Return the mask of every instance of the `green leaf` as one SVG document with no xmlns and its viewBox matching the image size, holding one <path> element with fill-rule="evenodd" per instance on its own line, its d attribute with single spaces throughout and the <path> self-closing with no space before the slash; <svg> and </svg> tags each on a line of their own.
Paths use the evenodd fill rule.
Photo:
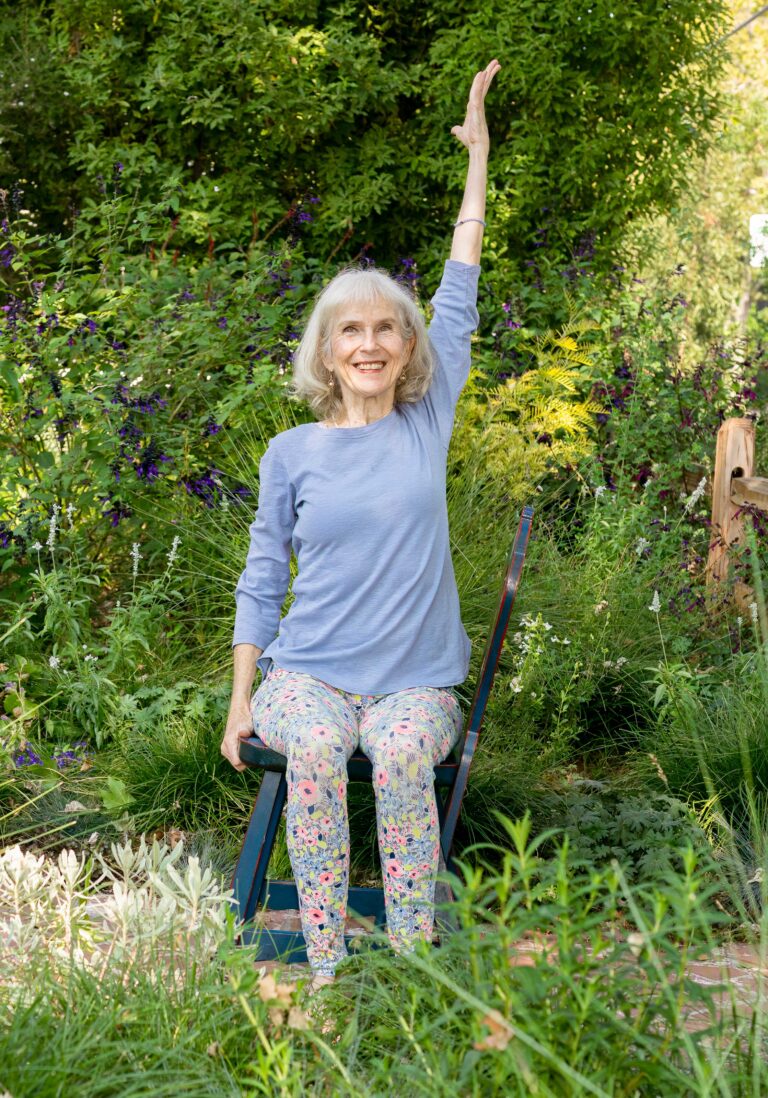
<svg viewBox="0 0 768 1098">
<path fill-rule="evenodd" d="M 126 785 L 122 780 L 110 775 L 107 778 L 106 788 L 101 791 L 100 796 L 105 810 L 111 813 L 119 813 L 133 803 L 134 799 L 127 789 Z"/>
</svg>

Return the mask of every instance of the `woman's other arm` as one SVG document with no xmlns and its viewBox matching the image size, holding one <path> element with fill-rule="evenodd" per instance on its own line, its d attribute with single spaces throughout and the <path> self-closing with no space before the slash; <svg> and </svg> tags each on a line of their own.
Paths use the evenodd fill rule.
<svg viewBox="0 0 768 1098">
<path fill-rule="evenodd" d="M 238 770 L 245 769 L 239 758 L 240 740 L 253 732 L 250 703 L 258 659 L 277 634 L 281 608 L 289 585 L 291 538 L 295 519 L 293 493 L 286 470 L 277 455 L 274 445 L 270 444 L 260 463 L 259 505 L 256 517 L 250 528 L 250 543 L 245 569 L 238 582 L 235 594 L 237 605 L 233 638 L 234 673 L 230 709 L 220 753 Z"/>
<path fill-rule="evenodd" d="M 231 702 L 225 732 L 221 746 L 221 753 L 237 771 L 245 770 L 245 765 L 240 761 L 239 752 L 240 741 L 253 734 L 253 724 L 250 707 L 251 694 L 256 672 L 258 658 L 262 653 L 262 649 L 247 643 L 239 643 L 233 647 L 234 670 Z"/>
<path fill-rule="evenodd" d="M 454 233 L 450 259 L 469 264 L 480 264 L 486 203 L 487 169 L 489 149 L 489 137 L 484 108 L 485 97 L 496 74 L 500 69 L 500 63 L 494 58 L 483 71 L 476 74 L 471 87 L 464 123 L 460 126 L 454 126 L 450 132 L 468 149 L 469 161 L 463 199 Z"/>
</svg>

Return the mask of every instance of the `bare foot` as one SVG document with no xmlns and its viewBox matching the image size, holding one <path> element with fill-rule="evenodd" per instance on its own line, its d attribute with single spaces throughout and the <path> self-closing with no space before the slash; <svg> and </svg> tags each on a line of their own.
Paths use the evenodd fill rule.
<svg viewBox="0 0 768 1098">
<path fill-rule="evenodd" d="M 333 1017 L 323 1003 L 315 1001 L 317 994 L 322 988 L 334 983 L 336 977 L 320 974 L 314 974 L 305 991 L 309 1001 L 305 1008 L 305 1013 L 310 1022 L 319 1026 L 319 1030 L 324 1036 L 334 1032 L 336 1028 Z"/>
<path fill-rule="evenodd" d="M 322 987 L 332 984 L 335 980 L 335 976 L 330 976 L 322 974 L 314 974 L 308 987 L 309 994 L 313 994 Z"/>
</svg>

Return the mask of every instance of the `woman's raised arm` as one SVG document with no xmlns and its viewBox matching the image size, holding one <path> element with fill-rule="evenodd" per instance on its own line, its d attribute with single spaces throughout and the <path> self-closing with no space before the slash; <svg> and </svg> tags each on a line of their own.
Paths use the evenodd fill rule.
<svg viewBox="0 0 768 1098">
<path fill-rule="evenodd" d="M 485 116 L 484 100 L 492 81 L 501 66 L 494 58 L 483 71 L 476 74 L 471 87 L 464 123 L 460 126 L 454 126 L 450 132 L 468 149 L 469 161 L 463 200 L 455 228 L 450 258 L 467 264 L 478 264 L 480 260 L 485 213 L 489 136 Z"/>
</svg>

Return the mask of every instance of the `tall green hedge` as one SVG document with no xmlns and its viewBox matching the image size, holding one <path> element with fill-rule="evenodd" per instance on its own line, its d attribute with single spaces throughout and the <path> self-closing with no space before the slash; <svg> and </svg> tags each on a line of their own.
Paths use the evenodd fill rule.
<svg viewBox="0 0 768 1098">
<path fill-rule="evenodd" d="M 722 64 L 728 7 L 720 0 L 547 0 L 483 0 L 387 0 L 382 4 L 301 0 L 18 0 L 0 13 L 0 176 L 8 188 L 20 181 L 24 204 L 39 216 L 42 228 L 58 232 L 104 188 L 167 198 L 168 232 L 173 248 L 240 244 L 284 230 L 308 233 L 314 254 L 348 259 L 364 251 L 389 264 L 402 255 L 417 255 L 423 267 L 435 266 L 448 238 L 462 183 L 464 155 L 448 131 L 461 120 L 471 74 L 494 55 L 504 66 L 488 102 L 492 137 L 488 261 L 502 271 L 520 270 L 537 280 L 544 266 L 590 259 L 594 242 L 607 263 L 629 219 L 673 202 L 691 161 L 706 145 L 718 118 L 717 78 Z"/>
</svg>

